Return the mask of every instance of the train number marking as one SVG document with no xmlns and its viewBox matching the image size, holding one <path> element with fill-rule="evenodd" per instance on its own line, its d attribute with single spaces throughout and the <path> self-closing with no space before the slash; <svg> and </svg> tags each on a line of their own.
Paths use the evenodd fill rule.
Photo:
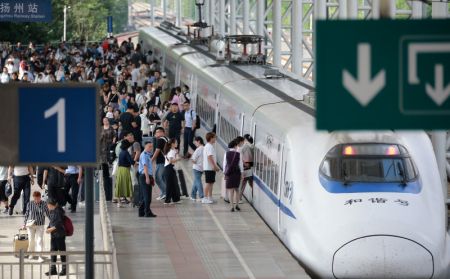
<svg viewBox="0 0 450 279">
<path fill-rule="evenodd" d="M 389 203 L 389 200 L 385 198 L 371 198 L 367 199 L 367 201 L 373 204 L 385 204 Z M 344 205 L 346 205 L 350 206 L 354 204 L 361 203 L 365 202 L 364 201 L 363 199 L 350 199 L 346 201 L 345 201 Z M 401 206 L 409 206 L 409 201 L 400 199 L 397 199 L 390 202 L 395 203 Z"/>
</svg>

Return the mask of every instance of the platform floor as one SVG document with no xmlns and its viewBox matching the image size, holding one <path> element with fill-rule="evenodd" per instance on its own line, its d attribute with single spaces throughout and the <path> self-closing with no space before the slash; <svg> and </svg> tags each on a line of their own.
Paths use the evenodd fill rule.
<svg viewBox="0 0 450 279">
<path fill-rule="evenodd" d="M 241 204 L 241 212 L 230 212 L 230 206 L 220 199 L 220 183 L 216 183 L 214 190 L 214 197 L 217 202 L 211 205 L 206 205 L 186 199 L 179 205 L 165 205 L 161 202 L 154 199 L 158 190 L 155 186 L 151 208 L 158 218 L 138 218 L 137 209 L 131 207 L 119 208 L 113 204 L 108 205 L 113 225 L 114 237 L 118 253 L 118 265 L 121 278 L 129 279 L 146 277 L 163 279 L 176 278 L 292 278 L 309 278 L 303 269 L 248 203 Z M 184 170 L 189 190 L 192 183 L 192 174 L 189 163 L 185 162 L 180 164 Z"/>
</svg>

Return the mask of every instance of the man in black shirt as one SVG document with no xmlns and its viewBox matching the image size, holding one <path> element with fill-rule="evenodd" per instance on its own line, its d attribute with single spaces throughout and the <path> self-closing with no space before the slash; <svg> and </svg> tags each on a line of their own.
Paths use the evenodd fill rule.
<svg viewBox="0 0 450 279">
<path fill-rule="evenodd" d="M 156 200 L 161 200 L 165 198 L 166 194 L 166 188 L 165 181 L 163 176 L 165 161 L 165 157 L 163 153 L 164 147 L 168 140 L 165 136 L 165 131 L 163 127 L 158 127 L 155 131 L 156 142 L 154 144 L 154 149 L 152 160 L 152 162 L 156 162 L 155 180 L 160 190 L 160 196 Z"/>
<path fill-rule="evenodd" d="M 183 114 L 179 112 L 178 104 L 174 103 L 171 106 L 171 112 L 168 113 L 165 120 L 164 125 L 166 128 L 168 125 L 169 133 L 169 137 L 170 139 L 175 138 L 177 141 L 179 147 L 180 142 L 180 138 L 181 132 L 184 127 L 184 116 Z"/>
<path fill-rule="evenodd" d="M 65 182 L 64 178 L 65 170 L 60 167 L 54 166 L 52 167 L 44 168 L 43 181 L 47 181 L 48 193 L 48 198 L 56 201 L 59 205 L 64 206 L 67 202 L 66 198 L 66 194 L 64 188 Z"/>
<path fill-rule="evenodd" d="M 64 226 L 64 219 L 65 213 L 58 203 L 54 200 L 49 199 L 47 203 L 50 212 L 49 216 L 50 222 L 46 231 L 47 233 L 51 234 L 51 251 L 66 251 L 66 244 L 65 242 L 66 234 Z M 54 275 L 65 276 L 66 274 L 66 264 L 67 257 L 62 255 L 60 256 L 62 264 L 62 269 L 60 273 L 57 273 L 56 264 L 57 256 L 52 254 L 51 259 L 52 264 L 49 271 L 44 274 L 48 276 Z"/>
<path fill-rule="evenodd" d="M 136 122 L 136 118 L 134 114 L 135 109 L 135 105 L 131 103 L 128 103 L 128 106 L 126 112 L 122 113 L 119 120 L 122 127 L 122 130 L 120 138 L 121 138 L 129 132 L 133 132 L 134 135 L 134 129 L 138 128 L 139 130 L 140 128 Z M 136 110 L 138 110 L 137 107 Z"/>
</svg>

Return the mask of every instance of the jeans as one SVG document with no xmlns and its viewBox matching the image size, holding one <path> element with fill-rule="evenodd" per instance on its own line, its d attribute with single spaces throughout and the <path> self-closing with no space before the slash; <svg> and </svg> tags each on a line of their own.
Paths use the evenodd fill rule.
<svg viewBox="0 0 450 279">
<path fill-rule="evenodd" d="M 32 226 L 27 228 L 29 243 L 28 252 L 42 252 L 44 247 L 43 243 L 44 237 L 44 229 L 45 231 L 44 225 L 39 226 L 35 225 Z"/>
<path fill-rule="evenodd" d="M 164 177 L 164 164 L 157 164 L 156 167 L 155 179 L 158 186 L 160 190 L 160 197 L 165 196 L 166 194 L 166 185 Z"/>
<path fill-rule="evenodd" d="M 192 189 L 191 193 L 191 197 L 194 198 L 196 198 L 198 191 L 199 197 L 200 199 L 204 198 L 203 187 L 201 178 L 203 173 L 203 172 L 193 169 L 194 180 Z"/>
<path fill-rule="evenodd" d="M 66 177 L 66 183 L 65 188 L 67 200 L 71 206 L 71 210 L 76 210 L 76 205 L 77 207 L 79 189 L 78 178 L 79 174 L 68 174 Z M 69 195 L 70 189 L 72 189 L 71 191 L 71 195 Z"/>
<path fill-rule="evenodd" d="M 184 145 L 183 151 L 183 155 L 186 156 L 190 146 L 194 151 L 196 148 L 196 147 L 193 142 L 194 137 L 195 135 L 195 131 L 191 130 L 193 129 L 189 127 L 185 127 L 184 132 L 184 141 L 183 145 Z"/>
<path fill-rule="evenodd" d="M 27 175 L 23 176 L 14 176 L 14 192 L 13 196 L 11 200 L 10 208 L 14 208 L 17 202 L 20 197 L 22 191 L 24 192 L 23 197 L 23 205 L 22 214 L 25 214 L 27 206 L 30 200 L 30 194 L 31 190 L 30 177 Z"/>
<path fill-rule="evenodd" d="M 152 187 L 151 185 L 146 183 L 146 179 L 145 174 L 140 174 L 139 177 L 140 195 L 140 199 L 139 216 L 148 216 L 152 214 L 150 207 L 152 195 Z"/>
</svg>

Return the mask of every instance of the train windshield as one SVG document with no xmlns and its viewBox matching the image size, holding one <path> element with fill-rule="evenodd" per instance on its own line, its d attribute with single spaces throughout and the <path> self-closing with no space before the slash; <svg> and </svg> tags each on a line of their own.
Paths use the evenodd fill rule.
<svg viewBox="0 0 450 279">
<path fill-rule="evenodd" d="M 399 145 L 373 144 L 353 144 L 351 145 L 339 145 L 334 148 L 328 153 L 321 166 L 321 173 L 330 179 L 342 181 L 345 183 L 353 182 L 380 183 L 404 183 L 414 180 L 417 176 L 417 171 L 409 155 L 404 147 Z"/>
</svg>

